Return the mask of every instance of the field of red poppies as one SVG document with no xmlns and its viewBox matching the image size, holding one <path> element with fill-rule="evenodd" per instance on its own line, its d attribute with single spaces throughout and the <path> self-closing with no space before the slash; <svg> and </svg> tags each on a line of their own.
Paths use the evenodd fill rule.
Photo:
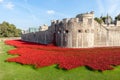
<svg viewBox="0 0 120 80">
<path fill-rule="evenodd" d="M 97 70 L 102 70 L 100 71 L 106 70 L 110 70 L 114 68 L 114 66 L 120 65 L 120 47 L 116 47 L 100 48 L 91 48 L 79 49 L 75 49 L 63 48 L 57 47 L 51 44 L 47 45 L 38 44 L 34 43 L 26 42 L 19 40 L 9 40 L 4 42 L 7 43 L 5 44 L 11 45 L 16 47 L 16 49 L 8 51 L 9 54 L 14 55 L 20 55 L 17 57 L 13 57 L 6 60 L 9 62 L 17 62 L 23 64 L 35 65 L 36 69 L 37 68 L 48 66 L 55 64 L 59 64 L 58 65 L 59 68 L 63 68 L 68 70 L 82 66 L 86 66 L 90 68 L 90 69 Z"/>
</svg>

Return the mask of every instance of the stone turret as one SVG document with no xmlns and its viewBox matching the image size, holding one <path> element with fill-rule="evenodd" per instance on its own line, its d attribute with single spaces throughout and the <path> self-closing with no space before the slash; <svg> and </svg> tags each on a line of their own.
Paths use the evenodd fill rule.
<svg viewBox="0 0 120 80">
<path fill-rule="evenodd" d="M 63 19 L 62 21 L 58 20 L 57 19 L 56 24 L 54 24 L 56 29 L 55 36 L 56 34 L 55 38 L 56 36 L 56 45 L 58 46 L 65 47 L 74 48 L 85 47 L 89 47 L 93 46 L 94 42 L 94 33 L 91 31 L 94 31 L 94 14 L 93 12 L 89 12 L 91 13 L 80 14 L 75 17 L 77 18 Z"/>
<path fill-rule="evenodd" d="M 92 11 L 89 13 L 79 14 L 75 17 L 78 18 L 80 18 L 78 19 L 84 23 L 84 27 L 87 27 L 88 25 L 88 24 L 92 27 L 94 28 L 94 12 Z"/>
<path fill-rule="evenodd" d="M 39 31 L 44 31 L 48 30 L 48 27 L 45 23 L 44 25 L 39 27 Z"/>
</svg>

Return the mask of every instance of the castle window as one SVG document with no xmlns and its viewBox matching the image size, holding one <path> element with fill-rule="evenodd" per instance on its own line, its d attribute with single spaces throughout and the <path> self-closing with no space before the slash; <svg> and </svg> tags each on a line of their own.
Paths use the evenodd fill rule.
<svg viewBox="0 0 120 80">
<path fill-rule="evenodd" d="M 88 28 L 86 31 L 85 29 L 85 33 L 89 33 L 89 32 Z"/>
<path fill-rule="evenodd" d="M 83 30 L 78 30 L 79 33 L 83 32 L 81 31 Z"/>
<path fill-rule="evenodd" d="M 64 31 L 67 33 L 70 31 L 66 30 Z"/>
</svg>

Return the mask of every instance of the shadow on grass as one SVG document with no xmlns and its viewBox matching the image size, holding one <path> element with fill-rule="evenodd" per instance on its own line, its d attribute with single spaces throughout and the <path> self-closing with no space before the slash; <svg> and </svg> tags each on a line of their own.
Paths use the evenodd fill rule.
<svg viewBox="0 0 120 80">
<path fill-rule="evenodd" d="M 59 69 L 57 70 L 67 71 L 65 72 L 70 71 L 64 68 L 60 68 L 59 65 L 60 64 L 55 64 L 57 65 L 53 68 Z"/>
<path fill-rule="evenodd" d="M 84 67 L 90 71 L 97 72 L 95 71 L 100 72 L 104 72 L 100 70 L 95 70 L 92 68 L 88 66 L 86 66 Z"/>
</svg>

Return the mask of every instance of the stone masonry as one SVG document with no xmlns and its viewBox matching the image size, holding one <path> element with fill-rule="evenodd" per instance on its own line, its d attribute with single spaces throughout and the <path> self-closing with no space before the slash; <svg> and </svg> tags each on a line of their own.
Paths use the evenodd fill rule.
<svg viewBox="0 0 120 80">
<path fill-rule="evenodd" d="M 22 38 L 23 41 L 36 42 L 36 43 L 47 44 L 54 42 L 57 46 L 69 48 L 81 48 L 98 47 L 116 46 L 120 46 L 120 21 L 117 21 L 116 24 L 98 24 L 94 19 L 94 12 L 90 12 L 90 13 L 79 14 L 74 18 L 66 19 L 68 18 L 66 18 L 62 20 L 53 20 L 51 21 L 51 25 L 49 27 L 45 25 L 42 27 L 41 25 L 41 30 L 37 32 L 28 33 L 22 34 L 21 38 Z M 43 28 L 45 29 L 42 29 Z"/>
</svg>

